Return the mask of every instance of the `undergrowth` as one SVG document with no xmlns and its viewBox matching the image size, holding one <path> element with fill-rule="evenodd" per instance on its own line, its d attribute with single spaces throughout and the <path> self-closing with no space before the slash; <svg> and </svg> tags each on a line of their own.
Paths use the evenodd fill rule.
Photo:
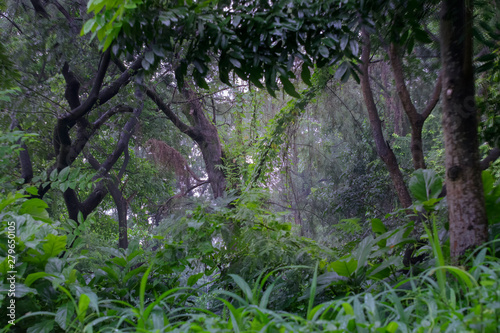
<svg viewBox="0 0 500 333">
<path fill-rule="evenodd" d="M 498 240 L 494 239 L 472 252 L 457 265 L 450 265 L 445 225 L 436 220 L 436 212 L 445 206 L 433 197 L 439 189 L 436 185 L 415 201 L 414 211 L 419 213 L 425 233 L 417 243 L 412 221 L 396 229 L 388 230 L 380 219 L 370 219 L 372 232 L 347 253 L 341 249 L 327 249 L 308 239 L 296 236 L 291 230 L 291 226 L 280 222 L 280 215 L 263 210 L 259 202 L 263 198 L 254 192 L 236 199 L 233 210 L 220 205 L 199 207 L 181 219 L 176 233 L 172 229 L 163 236 L 154 236 L 156 252 L 145 251 L 140 242 L 132 242 L 127 251 L 104 247 L 93 249 L 101 255 L 94 258 L 84 247 L 68 249 L 68 245 L 80 232 L 90 232 L 85 220 L 74 231 L 49 217 L 47 204 L 25 193 L 37 194 L 34 187 L 21 192 L 7 194 L 0 198 L 0 215 L 3 226 L 0 242 L 0 270 L 1 274 L 0 317 L 4 332 L 348 332 L 500 332 L 500 260 L 498 256 Z M 402 257 L 408 246 L 423 244 L 414 255 L 423 259 L 408 267 L 403 264 Z M 14 316 L 7 307 L 15 303 Z M 15 252 L 12 247 L 10 239 L 15 239 Z M 15 287 L 10 286 L 14 275 Z M 423 178 L 423 184 L 432 185 Z"/>
</svg>

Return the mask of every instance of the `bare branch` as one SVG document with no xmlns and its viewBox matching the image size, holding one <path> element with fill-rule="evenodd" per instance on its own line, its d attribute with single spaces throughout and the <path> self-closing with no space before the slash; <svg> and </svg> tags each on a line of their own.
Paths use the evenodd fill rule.
<svg viewBox="0 0 500 333">
<path fill-rule="evenodd" d="M 159 95 L 153 90 L 148 88 L 146 91 L 147 96 L 151 98 L 158 107 L 176 127 L 182 132 L 188 135 L 193 138 L 198 136 L 197 132 L 195 131 L 193 127 L 189 126 L 182 122 L 178 116 L 171 110 L 170 105 L 165 104 Z"/>
<path fill-rule="evenodd" d="M 129 107 L 130 106 L 122 105 L 120 104 L 110 109 L 100 116 L 92 125 L 94 131 L 101 127 L 107 120 L 108 120 L 113 116 L 119 113 L 133 113 L 133 108 Z"/>
<path fill-rule="evenodd" d="M 52 0 L 52 2 L 51 3 L 61 12 L 68 22 L 73 33 L 78 33 L 78 28 L 73 18 L 63 6 L 56 0 Z"/>
<path fill-rule="evenodd" d="M 0 12 L 0 15 L 8 20 L 20 33 L 24 35 L 24 33 L 18 25 L 7 16 L 4 14 Z"/>
<path fill-rule="evenodd" d="M 427 105 L 422 114 L 422 116 L 424 120 L 425 121 L 434 109 L 439 101 L 441 93 L 442 87 L 442 77 L 441 73 L 440 73 L 436 82 L 436 84 L 430 99 Z"/>
</svg>

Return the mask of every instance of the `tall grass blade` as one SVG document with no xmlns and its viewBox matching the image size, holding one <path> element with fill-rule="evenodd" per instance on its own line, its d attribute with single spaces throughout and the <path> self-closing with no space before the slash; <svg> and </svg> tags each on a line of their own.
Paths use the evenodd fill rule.
<svg viewBox="0 0 500 333">
<path fill-rule="evenodd" d="M 313 315 L 312 311 L 316 292 L 317 282 L 317 277 L 319 262 L 317 262 L 315 268 L 312 282 L 311 286 L 309 302 L 308 304 L 307 317 L 308 320 L 311 320 Z"/>
</svg>

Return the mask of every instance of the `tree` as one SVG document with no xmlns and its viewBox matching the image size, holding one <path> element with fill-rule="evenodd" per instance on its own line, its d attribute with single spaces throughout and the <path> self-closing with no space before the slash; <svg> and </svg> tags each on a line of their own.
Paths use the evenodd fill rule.
<svg viewBox="0 0 500 333">
<path fill-rule="evenodd" d="M 19 70 L 18 82 L 23 88 L 23 94 L 15 99 L 10 108 L 12 115 L 12 128 L 38 130 L 45 144 L 43 148 L 24 144 L 20 157 L 21 176 L 26 185 L 37 179 L 35 185 L 39 185 L 37 197 L 44 198 L 50 190 L 62 191 L 68 217 L 79 224 L 81 215 L 84 219 L 100 205 L 105 198 L 111 186 L 107 178 L 118 160 L 127 149 L 142 110 L 140 105 L 134 108 L 124 104 L 115 103 L 113 99 L 128 85 L 140 66 L 141 59 L 126 68 L 120 76 L 112 65 L 110 52 L 101 53 L 89 40 L 81 39 L 82 48 L 87 51 L 77 55 L 80 45 L 74 45 L 76 20 L 72 15 L 79 11 L 82 2 L 76 2 L 66 8 L 57 1 L 51 2 L 52 6 L 40 1 L 31 1 L 32 8 L 37 14 L 36 19 L 28 6 L 20 7 L 16 2 L 7 7 L 5 18 L 14 13 L 15 17 L 23 19 L 23 30 L 11 19 L 7 24 L 16 28 L 12 30 L 8 36 L 6 45 L 11 49 L 23 50 L 22 55 L 13 61 Z M 113 123 L 117 125 L 117 145 L 111 149 L 98 169 L 93 180 L 101 179 L 91 190 L 79 189 L 73 177 L 69 180 L 70 168 L 85 161 L 83 155 L 84 150 L 91 156 L 102 150 L 96 139 L 100 133 Z M 126 247 L 126 223 L 120 219 L 120 247 Z M 83 63 L 89 65 L 86 69 L 76 61 L 77 57 Z M 39 176 L 41 169 L 45 169 L 45 176 Z M 97 69 L 93 68 L 97 57 Z M 30 62 L 33 58 L 41 61 Z M 39 113 L 39 109 L 48 111 Z M 59 179 L 62 185 L 54 181 Z M 106 109 L 106 104 L 113 104 Z"/>
<path fill-rule="evenodd" d="M 411 206 L 412 201 L 401 172 L 395 155 L 385 138 L 382 129 L 381 121 L 374 100 L 370 82 L 369 71 L 371 48 L 370 37 L 366 29 L 362 31 L 362 39 L 363 43 L 361 60 L 362 62 L 361 70 L 362 74 L 361 84 L 364 98 L 368 113 L 373 136 L 378 154 L 385 163 L 387 167 L 400 202 L 404 208 Z"/>
<path fill-rule="evenodd" d="M 475 101 L 474 69 L 472 61 L 473 52 L 472 25 L 473 10 L 472 1 L 467 0 L 459 1 L 443 0 L 442 4 L 441 21 L 441 52 L 443 71 L 443 128 L 445 140 L 446 166 L 446 183 L 449 212 L 451 256 L 455 258 L 463 254 L 468 248 L 482 244 L 488 239 L 488 225 L 486 217 L 483 188 L 480 169 L 477 131 L 478 125 Z"/>
</svg>

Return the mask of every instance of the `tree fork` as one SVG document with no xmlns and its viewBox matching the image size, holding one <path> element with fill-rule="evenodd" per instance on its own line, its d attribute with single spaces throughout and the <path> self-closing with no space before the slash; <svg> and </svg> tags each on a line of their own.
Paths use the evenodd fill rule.
<svg viewBox="0 0 500 333">
<path fill-rule="evenodd" d="M 371 47 L 369 34 L 363 29 L 362 34 L 363 45 L 362 50 L 362 63 L 361 70 L 362 72 L 361 83 L 363 95 L 367 109 L 370 123 L 377 153 L 386 165 L 401 204 L 405 208 L 411 206 L 412 202 L 411 198 L 405 183 L 396 158 L 394 153 L 384 138 L 381 121 L 374 100 L 369 80 L 369 62 Z"/>
</svg>

